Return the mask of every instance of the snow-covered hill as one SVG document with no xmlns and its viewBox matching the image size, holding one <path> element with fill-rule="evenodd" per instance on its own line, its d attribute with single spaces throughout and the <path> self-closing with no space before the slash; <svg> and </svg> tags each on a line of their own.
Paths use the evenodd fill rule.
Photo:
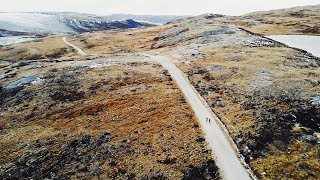
<svg viewBox="0 0 320 180">
<path fill-rule="evenodd" d="M 122 28 L 136 28 L 144 25 L 132 20 L 110 20 L 110 19 L 89 14 L 75 13 L 0 13 L 0 29 L 5 30 L 9 32 L 25 32 L 43 34 L 72 34 L 102 30 Z"/>
<path fill-rule="evenodd" d="M 117 20 L 132 19 L 138 22 L 147 22 L 147 23 L 160 25 L 163 24 L 180 19 L 187 16 L 182 16 L 164 15 L 143 15 L 125 14 L 111 14 L 113 15 L 105 16 L 105 17 L 110 19 Z"/>
<path fill-rule="evenodd" d="M 16 13 L 0 12 L 0 45 L 5 45 L 32 40 L 52 34 L 77 34 L 85 32 L 102 31 L 100 30 L 120 29 L 135 28 L 165 23 L 180 18 L 179 16 L 152 16 L 142 15 L 144 16 L 125 14 L 119 14 L 104 16 L 99 16 L 92 14 L 68 12 L 28 12 Z"/>
<path fill-rule="evenodd" d="M 74 31 L 70 28 L 62 21 L 62 17 L 40 13 L 0 13 L 0 29 L 3 29 L 8 31 L 27 32 L 58 34 L 61 33 L 74 33 Z"/>
</svg>

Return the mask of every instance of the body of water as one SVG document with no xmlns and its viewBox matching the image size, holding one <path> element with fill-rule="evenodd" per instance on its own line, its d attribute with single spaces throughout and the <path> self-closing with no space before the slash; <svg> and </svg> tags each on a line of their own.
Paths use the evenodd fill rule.
<svg viewBox="0 0 320 180">
<path fill-rule="evenodd" d="M 0 45 L 8 45 L 22 42 L 31 41 L 37 39 L 37 38 L 30 36 L 9 36 L 7 37 L 0 37 Z"/>
<path fill-rule="evenodd" d="M 307 51 L 315 56 L 320 57 L 320 36 L 299 35 L 274 35 L 272 36 L 268 36 L 268 38 L 270 38 L 279 42 L 281 42 L 289 46 L 298 48 Z"/>
</svg>

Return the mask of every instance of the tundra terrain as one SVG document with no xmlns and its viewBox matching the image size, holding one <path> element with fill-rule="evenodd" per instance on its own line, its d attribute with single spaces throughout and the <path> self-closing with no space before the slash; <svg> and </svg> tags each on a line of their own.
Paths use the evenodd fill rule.
<svg viewBox="0 0 320 180">
<path fill-rule="evenodd" d="M 179 178 L 192 179 L 199 176 L 206 178 L 215 179 L 219 177 L 217 168 L 212 158 L 211 151 L 207 148 L 201 131 L 192 111 L 188 105 L 175 84 L 162 67 L 158 64 L 141 61 L 142 57 L 134 56 L 125 56 L 112 59 L 106 59 L 86 61 L 46 62 L 40 60 L 32 62 L 24 61 L 6 65 L 2 69 L 8 71 L 7 76 L 2 79 L 1 100 L 1 113 L 0 136 L 1 150 L 0 159 L 2 179 L 23 178 L 33 178 L 37 179 L 48 178 L 58 179 L 65 178 L 78 178 L 85 177 L 89 178 L 154 179 L 175 179 Z"/>
<path fill-rule="evenodd" d="M 219 21 L 232 24 L 235 24 L 248 30 L 259 34 L 268 35 L 281 35 L 296 34 L 303 35 L 301 34 L 316 35 L 320 35 L 320 21 L 319 17 L 320 11 L 320 5 L 310 6 L 298 7 L 286 9 L 273 10 L 269 11 L 256 12 L 237 17 L 232 17 L 226 16 L 219 18 Z"/>
<path fill-rule="evenodd" d="M 318 35 L 318 31 L 303 31 L 314 27 L 319 19 L 319 6 L 309 6 L 278 11 L 260 12 L 239 17 L 231 17 L 209 14 L 177 20 L 165 25 L 147 28 L 106 31 L 67 36 L 67 40 L 84 51 L 87 55 L 80 55 L 71 47 L 65 44 L 60 36 L 56 36 L 43 39 L 39 42 L 30 42 L 1 47 L 0 51 L 1 67 L 1 116 L 0 133 L 1 137 L 0 176 L 7 179 L 23 177 L 38 178 L 77 178 L 86 177 L 144 179 L 216 179 L 220 177 L 219 171 L 197 119 L 178 86 L 159 63 L 146 60 L 145 53 L 169 58 L 181 70 L 218 118 L 226 128 L 241 155 L 259 179 L 320 179 L 320 59 L 305 51 L 293 48 L 260 35 L 279 34 L 309 34 Z M 59 55 L 55 57 L 48 56 L 46 48 Z M 36 49 L 39 57 L 26 56 Z M 247 21 L 260 23 L 249 26 Z M 294 15 L 301 11 L 301 16 Z M 52 41 L 57 41 L 51 46 Z"/>
</svg>

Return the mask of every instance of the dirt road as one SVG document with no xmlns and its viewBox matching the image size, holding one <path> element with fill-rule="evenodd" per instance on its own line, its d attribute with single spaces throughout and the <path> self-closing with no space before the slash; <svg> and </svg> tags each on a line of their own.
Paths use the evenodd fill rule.
<svg viewBox="0 0 320 180">
<path fill-rule="evenodd" d="M 203 131 L 205 134 L 205 138 L 209 146 L 213 151 L 215 158 L 217 164 L 220 169 L 223 179 L 238 180 L 252 179 L 253 177 L 252 172 L 244 167 L 239 157 L 237 152 L 235 150 L 236 148 L 232 142 L 228 135 L 224 130 L 219 121 L 214 114 L 207 104 L 198 93 L 190 83 L 186 76 L 183 73 L 168 57 L 162 56 L 155 56 L 147 54 L 143 54 L 158 62 L 167 70 L 172 77 L 177 83 L 180 88 L 183 92 L 187 100 L 190 104 L 195 113 L 195 114 L 199 121 Z M 208 117 L 211 121 L 207 120 Z"/>
<path fill-rule="evenodd" d="M 76 46 L 70 43 L 66 40 L 66 37 L 64 37 L 61 39 L 65 42 L 64 43 L 70 46 L 75 49 L 78 53 L 78 54 L 84 56 L 88 54 L 83 51 L 83 50 Z"/>
</svg>

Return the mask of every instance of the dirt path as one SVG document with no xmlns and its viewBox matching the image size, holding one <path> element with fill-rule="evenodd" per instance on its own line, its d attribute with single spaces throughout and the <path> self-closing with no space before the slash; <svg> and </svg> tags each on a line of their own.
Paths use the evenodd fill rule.
<svg viewBox="0 0 320 180">
<path fill-rule="evenodd" d="M 76 50 L 77 50 L 78 54 L 84 56 L 88 54 L 83 51 L 83 50 L 76 46 L 70 43 L 66 40 L 66 37 L 62 37 L 62 39 L 64 42 L 66 44 L 70 46 Z"/>
<path fill-rule="evenodd" d="M 160 63 L 169 73 L 176 82 L 181 89 L 185 96 L 187 100 L 190 104 L 195 113 L 195 114 L 199 121 L 203 131 L 205 134 L 205 138 L 209 146 L 213 151 L 217 165 L 220 169 L 223 179 L 238 180 L 253 179 L 253 173 L 249 170 L 245 168 L 242 160 L 238 156 L 238 154 L 235 150 L 236 148 L 234 144 L 219 120 L 214 114 L 207 104 L 198 93 L 190 83 L 186 76 L 184 74 L 168 57 L 162 56 L 154 56 L 147 54 L 143 54 Z M 211 119 L 210 123 L 207 118 Z"/>
</svg>

